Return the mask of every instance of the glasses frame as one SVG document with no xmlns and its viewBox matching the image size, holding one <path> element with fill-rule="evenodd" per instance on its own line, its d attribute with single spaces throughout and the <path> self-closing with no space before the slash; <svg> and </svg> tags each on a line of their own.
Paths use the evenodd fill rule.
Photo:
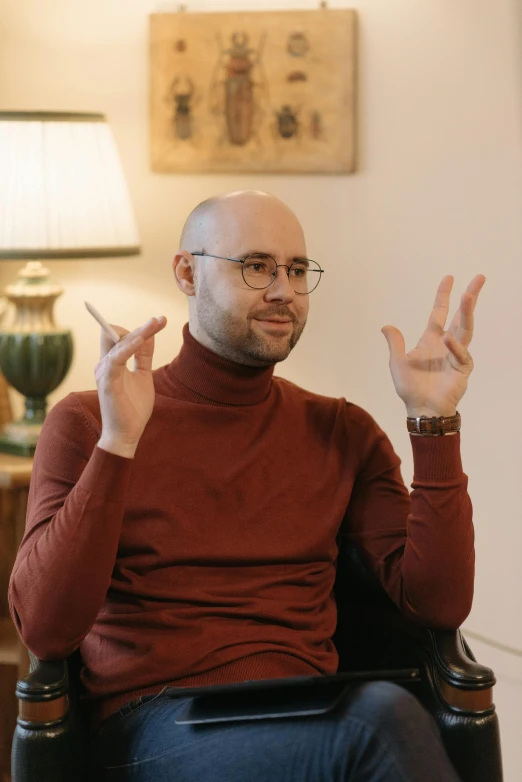
<svg viewBox="0 0 522 782">
<path fill-rule="evenodd" d="M 262 253 L 267 257 L 271 258 L 274 262 L 276 266 L 276 270 L 270 283 L 266 286 L 260 288 L 250 285 L 246 280 L 244 274 L 244 264 L 251 255 L 247 255 L 244 259 L 219 256 L 199 251 L 195 251 L 191 253 L 194 256 L 216 258 L 242 264 L 242 276 L 244 281 L 247 286 L 254 290 L 265 290 L 273 284 L 277 276 L 277 269 L 281 267 L 285 269 L 289 280 L 290 270 L 294 264 L 293 262 L 289 267 L 287 264 L 277 264 L 276 260 L 272 256 L 267 253 Z M 292 289 L 296 295 L 308 295 L 317 288 L 321 280 L 321 276 L 324 272 L 317 262 L 313 261 L 320 268 L 309 270 L 319 274 L 319 280 L 312 290 L 305 293 L 298 292 Z M 309 261 L 313 259 L 305 259 Z"/>
</svg>

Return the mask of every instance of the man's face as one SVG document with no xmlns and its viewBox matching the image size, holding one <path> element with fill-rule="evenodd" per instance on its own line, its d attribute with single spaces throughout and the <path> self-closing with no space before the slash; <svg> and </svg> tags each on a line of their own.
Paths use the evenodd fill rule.
<svg viewBox="0 0 522 782">
<path fill-rule="evenodd" d="M 209 257 L 198 257 L 195 277 L 196 295 L 191 300 L 191 331 L 197 339 L 215 352 L 239 363 L 256 366 L 270 365 L 285 359 L 298 341 L 306 323 L 310 296 L 295 294 L 285 269 L 278 267 L 276 280 L 266 289 L 254 289 L 247 286 L 243 278 L 241 264 Z M 307 257 L 302 229 L 292 212 L 279 202 L 271 199 L 251 196 L 222 207 L 212 217 L 204 247 L 189 247 L 189 251 L 199 250 L 232 258 L 244 258 L 247 254 L 264 253 L 271 255 L 278 264 L 290 265 L 294 259 Z"/>
</svg>

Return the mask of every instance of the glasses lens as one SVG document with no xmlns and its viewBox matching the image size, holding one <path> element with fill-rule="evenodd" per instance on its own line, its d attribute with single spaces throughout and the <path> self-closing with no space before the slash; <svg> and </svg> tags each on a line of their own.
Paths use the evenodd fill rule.
<svg viewBox="0 0 522 782">
<path fill-rule="evenodd" d="M 275 261 L 271 256 L 263 255 L 257 255 L 253 256 L 248 256 L 243 263 L 243 276 L 245 281 L 250 287 L 257 288 L 266 288 L 271 284 L 277 271 L 277 266 Z"/>
<path fill-rule="evenodd" d="M 275 278 L 277 271 L 277 263 L 271 256 L 258 254 L 247 257 L 243 264 L 243 276 L 245 281 L 250 287 L 260 289 L 269 287 Z M 290 266 L 289 273 L 290 284 L 295 292 L 299 294 L 308 294 L 316 288 L 321 278 L 321 267 L 314 261 L 310 260 L 296 261 Z"/>
<path fill-rule="evenodd" d="M 321 270 L 319 264 L 311 260 L 304 260 L 293 263 L 290 268 L 289 277 L 291 286 L 296 293 L 305 294 L 312 292 L 316 288 L 320 281 L 321 277 Z"/>
</svg>

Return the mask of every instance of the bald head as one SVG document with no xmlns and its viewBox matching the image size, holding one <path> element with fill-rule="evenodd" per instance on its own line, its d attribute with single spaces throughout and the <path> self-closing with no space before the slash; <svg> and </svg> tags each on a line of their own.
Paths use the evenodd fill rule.
<svg viewBox="0 0 522 782">
<path fill-rule="evenodd" d="M 202 202 L 195 207 L 187 218 L 183 227 L 180 240 L 180 247 L 188 250 L 193 249 L 197 249 L 202 246 L 202 242 L 209 233 L 209 225 L 215 213 L 218 208 L 223 196 L 214 196 Z"/>
<path fill-rule="evenodd" d="M 258 232 L 261 225 L 276 222 L 280 224 L 291 225 L 294 230 L 300 233 L 304 244 L 302 229 L 294 213 L 280 199 L 264 191 L 252 190 L 245 190 L 221 194 L 207 199 L 194 208 L 187 218 L 181 234 L 180 247 L 188 252 L 201 251 L 215 252 L 215 246 L 226 236 L 231 244 L 234 238 L 245 237 Z M 225 248 L 225 254 L 232 252 L 232 247 Z"/>
</svg>

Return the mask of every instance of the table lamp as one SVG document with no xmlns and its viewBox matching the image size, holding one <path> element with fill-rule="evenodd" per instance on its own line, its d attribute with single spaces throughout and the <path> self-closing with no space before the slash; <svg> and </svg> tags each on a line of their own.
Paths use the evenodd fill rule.
<svg viewBox="0 0 522 782">
<path fill-rule="evenodd" d="M 0 112 L 0 260 L 29 260 L 15 283 L 6 288 L 5 295 L 15 306 L 13 322 L 0 325 L 0 368 L 9 384 L 25 396 L 25 413 L 22 419 L 6 424 L 0 432 L 0 451 L 29 456 L 34 452 L 46 411 L 47 397 L 65 378 L 72 361 L 73 343 L 71 331 L 56 325 L 53 312 L 54 303 L 64 290 L 49 279 L 49 271 L 42 265 L 41 260 L 120 257 L 140 254 L 139 241 L 131 203 L 114 139 L 104 114 L 87 113 L 26 112 Z"/>
</svg>

